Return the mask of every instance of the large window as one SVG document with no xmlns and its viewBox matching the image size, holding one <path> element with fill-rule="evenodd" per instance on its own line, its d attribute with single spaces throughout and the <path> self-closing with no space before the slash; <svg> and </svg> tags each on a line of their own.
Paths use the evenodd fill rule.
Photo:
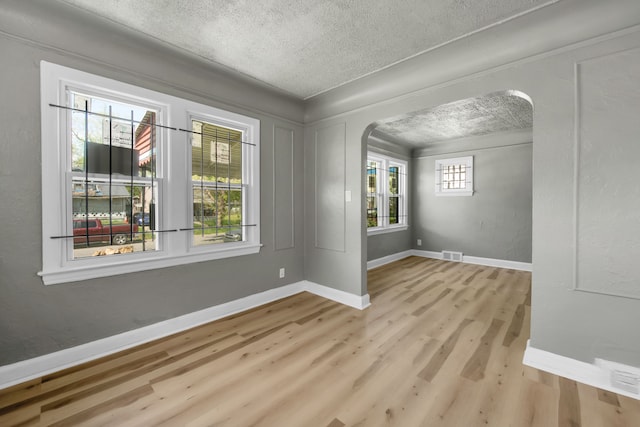
<svg viewBox="0 0 640 427">
<path fill-rule="evenodd" d="M 369 153 L 367 161 L 366 177 L 367 193 L 367 221 L 368 233 L 371 234 L 406 229 L 408 224 L 407 217 L 407 178 L 407 162 L 378 154 Z"/>
<path fill-rule="evenodd" d="M 473 195 L 473 156 L 467 156 L 465 157 L 435 160 L 435 192 L 437 196 L 469 196 Z"/>
<path fill-rule="evenodd" d="M 42 277 L 46 284 L 64 282 L 259 252 L 259 120 L 49 63 L 41 62 L 42 125 L 43 263 Z"/>
</svg>

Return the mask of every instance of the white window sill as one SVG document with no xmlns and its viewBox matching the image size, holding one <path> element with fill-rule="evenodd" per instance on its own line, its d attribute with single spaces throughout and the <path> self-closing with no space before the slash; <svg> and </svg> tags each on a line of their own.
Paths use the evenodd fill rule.
<svg viewBox="0 0 640 427">
<path fill-rule="evenodd" d="M 107 264 L 101 264 L 67 267 L 54 270 L 44 271 L 38 273 L 42 278 L 45 285 L 57 284 L 118 275 L 192 263 L 252 254 L 259 253 L 262 244 L 255 244 L 251 245 L 244 245 L 226 249 L 221 251 L 212 251 L 204 253 L 192 253 L 175 256 L 160 256 L 151 258 L 139 259 L 124 259 L 120 258 L 117 263 Z"/>
<path fill-rule="evenodd" d="M 436 192 L 435 195 L 438 196 L 447 196 L 445 197 L 452 196 L 471 196 L 475 193 L 472 191 L 452 191 L 448 192 Z"/>
<path fill-rule="evenodd" d="M 388 227 L 379 227 L 371 228 L 367 230 L 367 236 L 376 235 L 390 233 L 395 232 L 404 231 L 408 229 L 408 225 L 404 224 L 400 225 Z"/>
</svg>

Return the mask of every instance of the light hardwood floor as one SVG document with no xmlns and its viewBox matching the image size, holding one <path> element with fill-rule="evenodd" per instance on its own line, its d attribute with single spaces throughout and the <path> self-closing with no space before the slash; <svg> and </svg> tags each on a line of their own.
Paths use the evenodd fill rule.
<svg viewBox="0 0 640 427">
<path fill-rule="evenodd" d="M 640 401 L 617 395 L 523 366 L 521 362 L 528 334 L 530 314 L 530 274 L 525 272 L 412 257 L 369 271 L 369 290 L 373 305 L 362 312 L 308 293 L 304 293 L 106 358 L 0 391 L 0 426 L 26 425 L 201 426 L 439 426 L 640 426 Z"/>
</svg>

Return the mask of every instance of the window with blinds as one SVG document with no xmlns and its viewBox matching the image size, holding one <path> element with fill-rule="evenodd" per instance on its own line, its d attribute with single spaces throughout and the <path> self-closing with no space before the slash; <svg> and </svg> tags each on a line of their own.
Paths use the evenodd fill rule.
<svg viewBox="0 0 640 427">
<path fill-rule="evenodd" d="M 242 132 L 199 120 L 192 120 L 193 135 L 192 140 L 192 161 L 193 213 L 193 245 L 205 245 L 239 241 L 243 241 L 242 212 L 244 188 L 242 169 Z"/>
</svg>

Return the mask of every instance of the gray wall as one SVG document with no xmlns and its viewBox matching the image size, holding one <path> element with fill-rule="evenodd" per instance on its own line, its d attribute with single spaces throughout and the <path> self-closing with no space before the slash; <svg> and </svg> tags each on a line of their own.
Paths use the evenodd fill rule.
<svg viewBox="0 0 640 427">
<path fill-rule="evenodd" d="M 409 250 L 411 247 L 412 236 L 411 229 L 400 231 L 396 231 L 382 234 L 370 235 L 367 238 L 367 261 L 374 260 Z"/>
<path fill-rule="evenodd" d="M 34 357 L 137 328 L 303 279 L 303 192 L 302 103 L 236 77 L 219 73 L 189 58 L 131 35 L 122 35 L 87 17 L 76 17 L 77 10 L 71 9 L 69 15 L 59 16 L 43 2 L 4 2 L 0 12 L 0 51 L 3 55 L 0 76 L 0 219 L 0 365 Z M 36 274 L 42 267 L 41 242 L 41 161 L 52 161 L 40 157 L 40 124 L 39 63 L 42 59 L 255 117 L 261 120 L 261 240 L 264 245 L 259 254 L 66 284 L 45 286 Z M 286 278 L 278 279 L 279 267 L 286 267 Z M 13 16 L 19 13 L 29 13 L 30 19 Z"/>
<path fill-rule="evenodd" d="M 335 178 L 340 187 L 361 195 L 360 204 L 346 204 L 344 253 L 337 256 L 314 249 L 307 240 L 305 261 L 309 279 L 347 291 L 366 293 L 366 283 L 365 162 L 370 125 L 378 120 L 471 97 L 509 89 L 520 90 L 534 99 L 532 246 L 533 276 L 531 342 L 532 347 L 591 363 L 597 357 L 640 367 L 640 329 L 631 327 L 640 321 L 640 291 L 636 261 L 640 256 L 640 224 L 629 216 L 640 210 L 640 197 L 636 197 L 635 171 L 637 120 L 630 118 L 640 115 L 638 68 L 640 64 L 640 30 L 638 26 L 640 2 L 620 0 L 613 4 L 590 0 L 567 0 L 541 10 L 536 16 L 524 16 L 470 38 L 455 42 L 430 54 L 410 60 L 310 100 L 306 108 L 305 151 L 307 161 L 311 159 L 317 129 L 339 123 L 346 128 L 345 151 L 347 168 L 343 177 Z M 315 187 L 314 175 L 307 172 L 305 188 L 312 195 Z M 616 165 L 615 173 L 607 175 L 604 166 Z M 307 222 L 304 227 L 308 235 L 315 227 Z M 360 164 L 359 174 L 348 167 Z M 532 57 L 553 47 L 559 49 Z M 573 17 L 571 26 L 566 25 L 568 15 Z M 602 35 L 614 30 L 622 30 L 616 34 Z"/>
<path fill-rule="evenodd" d="M 595 356 L 640 367 L 640 329 L 631 327 L 640 321 L 640 297 L 635 260 L 640 259 L 640 225 L 629 213 L 640 211 L 640 199 L 629 184 L 619 185 L 620 178 L 634 178 L 638 115 L 640 111 L 638 72 L 640 45 L 638 0 L 566 0 L 450 44 L 301 103 L 239 77 L 227 75 L 211 64 L 205 65 L 123 30 L 113 31 L 72 9 L 57 15 L 51 5 L 59 2 L 6 0 L 0 9 L 0 99 L 0 219 L 0 333 L 1 363 L 9 363 L 104 337 L 304 278 L 361 296 L 367 292 L 364 175 L 369 128 L 374 121 L 416 110 L 507 89 L 520 89 L 534 100 L 533 161 L 533 279 L 531 341 L 533 347 L 592 363 Z M 262 240 L 265 246 L 259 255 L 190 265 L 75 284 L 43 286 L 36 273 L 41 268 L 39 95 L 38 62 L 43 59 L 258 117 L 262 124 Z M 289 234 L 276 238 L 274 191 L 279 185 L 293 186 L 294 248 L 285 249 Z M 273 175 L 274 131 L 276 127 L 294 130 L 293 174 Z M 327 221 L 337 221 L 345 236 L 318 237 L 318 230 L 332 230 Z M 337 164 L 322 176 L 316 150 L 328 164 L 337 155 Z M 322 214 L 334 206 L 343 215 L 325 219 Z M 277 280 L 277 267 L 287 267 L 287 279 Z M 304 111 L 304 154 L 300 148 L 300 130 Z M 621 166 L 611 175 L 601 173 L 612 165 Z M 342 198 L 346 190 L 352 193 L 351 203 Z"/>
<path fill-rule="evenodd" d="M 461 251 L 464 255 L 514 261 L 531 262 L 532 192 L 532 143 L 413 158 L 411 165 L 413 212 L 412 248 L 439 252 L 443 250 Z M 470 196 L 446 197 L 435 195 L 435 160 L 463 156 L 473 156 L 474 194 Z M 422 246 L 417 246 L 416 239 L 422 239 Z"/>
<path fill-rule="evenodd" d="M 407 230 L 367 236 L 367 262 L 411 249 L 439 252 L 443 250 L 462 251 L 465 255 L 531 263 L 532 197 L 532 133 L 530 129 L 453 140 L 410 151 L 409 147 L 370 136 L 368 140 L 368 150 L 409 161 L 409 226 Z M 435 197 L 435 159 L 474 155 L 474 195 L 470 197 Z M 422 246 L 417 246 L 417 239 L 422 239 Z"/>
</svg>

